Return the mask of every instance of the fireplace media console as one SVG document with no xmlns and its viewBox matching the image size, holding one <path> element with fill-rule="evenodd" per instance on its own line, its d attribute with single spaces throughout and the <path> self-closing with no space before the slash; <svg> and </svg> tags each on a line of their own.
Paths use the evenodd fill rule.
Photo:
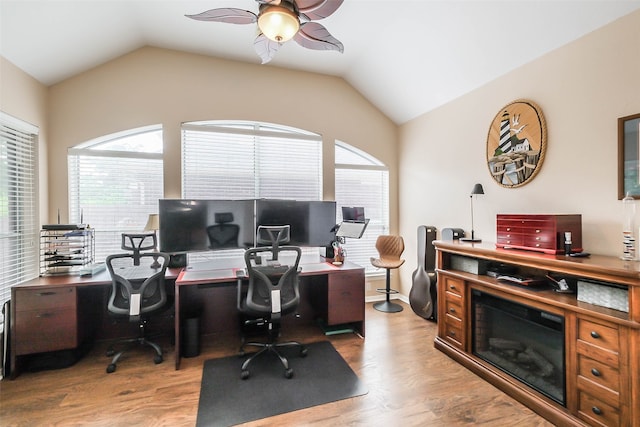
<svg viewBox="0 0 640 427">
<path fill-rule="evenodd" d="M 626 426 L 640 427 L 640 263 L 624 261 L 614 257 L 593 255 L 588 258 L 577 258 L 513 249 L 501 249 L 490 243 L 469 243 L 439 240 L 434 242 L 437 251 L 438 297 L 438 332 L 434 346 L 556 425 Z M 524 286 L 499 280 L 489 273 L 497 269 L 528 277 L 543 277 L 565 278 L 567 282 L 588 281 L 625 290 L 628 296 L 628 312 L 579 301 L 574 293 L 557 293 L 544 282 L 536 282 L 536 286 Z"/>
</svg>

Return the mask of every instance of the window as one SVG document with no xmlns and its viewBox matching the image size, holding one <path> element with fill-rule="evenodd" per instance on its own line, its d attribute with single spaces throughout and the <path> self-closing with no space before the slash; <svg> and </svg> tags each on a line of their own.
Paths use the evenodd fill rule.
<svg viewBox="0 0 640 427">
<path fill-rule="evenodd" d="M 95 229 L 96 261 L 103 261 L 107 255 L 121 251 L 121 232 L 142 232 L 149 214 L 158 212 L 158 199 L 163 198 L 163 188 L 162 129 L 158 126 L 152 126 L 109 135 L 80 145 L 70 149 L 68 153 L 69 187 L 69 222 L 74 223 L 86 223 Z"/>
<path fill-rule="evenodd" d="M 376 238 L 382 234 L 388 234 L 389 226 L 389 196 L 388 169 L 379 161 L 361 150 L 338 141 L 335 147 L 335 188 L 337 207 L 338 222 L 342 221 L 341 214 L 341 207 L 363 206 L 365 210 L 365 216 L 370 219 L 369 225 L 361 239 L 347 239 L 344 247 L 347 255 L 347 259 L 364 267 L 368 275 L 383 273 L 371 265 L 369 257 L 378 255 L 375 246 Z"/>
<path fill-rule="evenodd" d="M 182 193 L 184 198 L 203 199 L 248 199 L 263 198 L 309 200 L 322 200 L 322 141 L 320 135 L 289 127 L 269 124 L 240 121 L 230 122 L 207 122 L 187 123 L 182 126 Z M 221 251 L 207 254 L 189 254 L 190 261 L 207 257 L 216 258 L 233 255 Z"/>
<path fill-rule="evenodd" d="M 0 112 L 0 305 L 10 299 L 12 286 L 38 276 L 38 214 L 37 199 L 37 144 L 38 128 Z"/>
<path fill-rule="evenodd" d="M 239 122 L 200 122 L 183 125 L 183 182 L 182 189 L 184 198 L 232 199 L 272 198 L 306 200 L 322 200 L 322 147 L 320 135 L 287 127 L 259 123 Z"/>
</svg>

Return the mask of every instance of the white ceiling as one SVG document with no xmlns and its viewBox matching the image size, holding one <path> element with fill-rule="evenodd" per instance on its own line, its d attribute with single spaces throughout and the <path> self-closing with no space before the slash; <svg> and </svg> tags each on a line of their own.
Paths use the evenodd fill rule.
<svg viewBox="0 0 640 427">
<path fill-rule="evenodd" d="M 343 54 L 333 51 L 314 51 L 302 48 L 293 41 L 285 43 L 269 65 L 341 76 L 395 122 L 400 124 L 450 101 L 544 54 L 640 8 L 640 0 L 504 0 L 498 1 L 476 0 L 347 0 L 332 16 L 320 21 L 345 47 Z M 255 26 L 195 21 L 183 16 L 218 7 L 235 7 L 257 12 L 258 4 L 253 0 L 74 0 L 0 0 L 0 55 L 46 85 L 51 85 L 145 45 L 167 48 L 261 64 L 252 47 L 256 33 Z"/>
</svg>

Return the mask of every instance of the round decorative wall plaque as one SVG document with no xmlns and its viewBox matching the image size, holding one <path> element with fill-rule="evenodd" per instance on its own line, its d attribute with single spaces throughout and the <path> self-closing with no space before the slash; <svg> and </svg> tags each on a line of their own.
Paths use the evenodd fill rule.
<svg viewBox="0 0 640 427">
<path fill-rule="evenodd" d="M 489 129 L 487 141 L 487 164 L 491 175 L 496 182 L 505 187 L 519 187 L 529 182 L 539 171 L 544 159 L 546 144 L 546 124 L 541 109 L 533 102 L 526 100 L 518 100 L 504 106 L 494 118 Z"/>
</svg>

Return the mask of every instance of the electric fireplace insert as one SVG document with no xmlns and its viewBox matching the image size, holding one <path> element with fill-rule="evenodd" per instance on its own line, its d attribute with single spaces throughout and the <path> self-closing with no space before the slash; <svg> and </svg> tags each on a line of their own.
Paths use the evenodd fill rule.
<svg viewBox="0 0 640 427">
<path fill-rule="evenodd" d="M 555 401 L 565 406 L 565 360 L 564 317 L 559 315 L 494 296 L 478 290 L 472 290 L 473 325 L 472 332 L 473 354 Z"/>
</svg>

